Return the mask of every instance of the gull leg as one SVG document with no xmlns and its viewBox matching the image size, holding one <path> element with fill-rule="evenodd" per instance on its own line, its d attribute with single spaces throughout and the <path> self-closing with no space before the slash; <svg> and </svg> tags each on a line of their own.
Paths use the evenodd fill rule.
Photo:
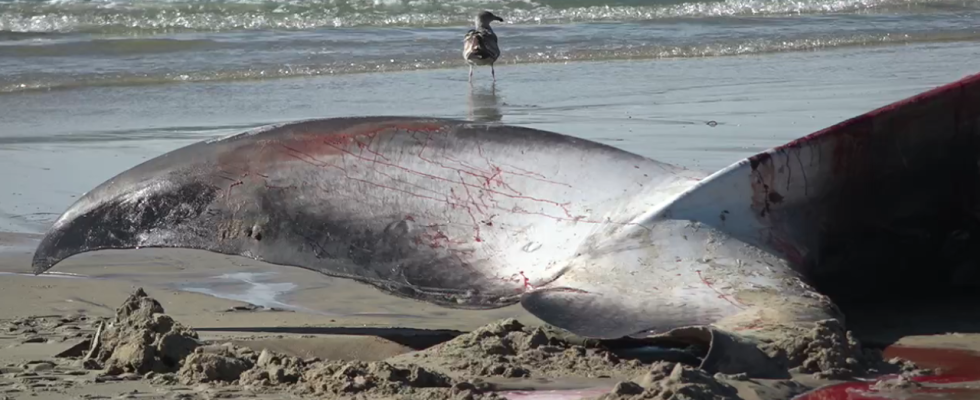
<svg viewBox="0 0 980 400">
<path fill-rule="evenodd" d="M 469 70 L 469 81 L 472 82 L 473 71 L 473 67 L 474 66 L 470 65 Z"/>
<path fill-rule="evenodd" d="M 491 69 L 494 83 L 496 81 L 494 68 L 493 64 L 491 64 Z"/>
</svg>

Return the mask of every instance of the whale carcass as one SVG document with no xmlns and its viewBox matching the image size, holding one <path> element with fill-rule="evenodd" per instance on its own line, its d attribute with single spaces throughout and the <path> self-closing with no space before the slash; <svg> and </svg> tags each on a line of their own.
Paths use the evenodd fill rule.
<svg viewBox="0 0 980 400">
<path fill-rule="evenodd" d="M 387 293 L 455 308 L 490 309 L 517 303 L 547 323 L 586 337 L 609 338 L 706 326 L 713 332 L 749 332 L 764 324 L 804 324 L 831 318 L 843 319 L 834 301 L 855 294 L 845 283 L 873 277 L 892 290 L 905 282 L 947 284 L 962 259 L 975 259 L 967 249 L 977 216 L 977 136 L 980 132 L 980 76 L 973 76 L 885 107 L 751 157 L 709 175 L 663 163 L 598 143 L 536 129 L 435 118 L 368 117 L 309 120 L 262 128 L 181 148 L 127 170 L 85 194 L 54 223 L 34 254 L 33 271 L 41 274 L 72 255 L 96 250 L 168 247 L 200 249 L 302 268 L 371 285 Z"/>
</svg>

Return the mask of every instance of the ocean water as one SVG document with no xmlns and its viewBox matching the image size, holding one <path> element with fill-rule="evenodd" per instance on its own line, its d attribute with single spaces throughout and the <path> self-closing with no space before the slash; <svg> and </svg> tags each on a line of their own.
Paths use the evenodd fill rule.
<svg viewBox="0 0 980 400">
<path fill-rule="evenodd" d="M 979 40 L 980 0 L 458 0 L 1 0 L 0 5 L 0 93 L 101 86 L 144 85 L 183 82 L 261 80 L 289 77 L 461 67 L 461 36 L 479 10 L 491 10 L 506 20 L 496 27 L 503 50 L 502 65 L 628 59 L 694 58 L 951 41 Z"/>
<path fill-rule="evenodd" d="M 961 0 L 261 0 L 0 0 L 0 232 L 43 233 L 60 213 L 86 191 L 131 166 L 181 146 L 261 125 L 310 118 L 365 115 L 439 116 L 529 126 L 599 141 L 659 160 L 709 171 L 885 104 L 980 71 L 980 0 Z M 490 10 L 506 21 L 495 25 L 503 54 L 496 67 L 498 82 L 492 85 L 488 68 L 477 69 L 473 86 L 466 83 L 466 67 L 461 57 L 462 37 L 479 10 Z"/>
</svg>

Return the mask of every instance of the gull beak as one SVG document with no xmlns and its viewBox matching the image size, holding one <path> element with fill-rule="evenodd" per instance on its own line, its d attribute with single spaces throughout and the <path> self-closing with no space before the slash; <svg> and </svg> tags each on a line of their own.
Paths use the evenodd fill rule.
<svg viewBox="0 0 980 400">
<path fill-rule="evenodd" d="M 504 22 L 504 21 L 501 17 L 495 16 L 494 15 L 494 19 L 500 22 Z"/>
</svg>

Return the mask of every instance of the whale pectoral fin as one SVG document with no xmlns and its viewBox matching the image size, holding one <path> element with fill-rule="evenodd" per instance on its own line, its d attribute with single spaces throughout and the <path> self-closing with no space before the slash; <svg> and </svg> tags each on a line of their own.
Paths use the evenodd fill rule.
<svg viewBox="0 0 980 400">
<path fill-rule="evenodd" d="M 619 303 L 597 294 L 573 290 L 556 290 L 533 291 L 522 297 L 520 303 L 529 312 L 547 323 L 585 337 L 606 338 L 617 338 L 631 335 L 651 326 L 650 322 L 630 310 L 622 308 Z"/>
<path fill-rule="evenodd" d="M 699 368 L 712 373 L 744 373 L 753 378 L 770 379 L 787 379 L 789 375 L 781 360 L 770 357 L 760 349 L 760 344 L 772 339 L 767 331 L 754 332 L 750 330 L 744 334 L 710 325 L 716 319 L 697 314 L 677 315 L 666 315 L 655 312 L 644 312 L 644 308 L 624 306 L 623 299 L 616 299 L 612 296 L 569 289 L 551 289 L 526 293 L 521 300 L 522 306 L 532 314 L 553 326 L 559 327 L 579 336 L 604 339 L 614 339 L 630 336 L 646 336 L 652 339 L 665 339 L 677 343 L 685 343 L 703 349 L 704 353 Z M 640 334 L 654 326 L 682 326 L 651 336 Z M 799 326 L 809 326 L 813 323 L 803 323 Z M 793 322 L 787 326 L 797 326 Z M 785 322 L 775 320 L 769 322 Z"/>
<path fill-rule="evenodd" d="M 645 332 L 662 327 L 677 327 L 707 325 L 716 321 L 718 317 L 699 308 L 673 305 L 671 299 L 656 297 L 624 296 L 611 289 L 596 292 L 569 288 L 554 288 L 530 292 L 521 297 L 521 305 L 529 312 L 547 323 L 564 329 L 581 336 L 607 339 L 620 338 Z"/>
</svg>

